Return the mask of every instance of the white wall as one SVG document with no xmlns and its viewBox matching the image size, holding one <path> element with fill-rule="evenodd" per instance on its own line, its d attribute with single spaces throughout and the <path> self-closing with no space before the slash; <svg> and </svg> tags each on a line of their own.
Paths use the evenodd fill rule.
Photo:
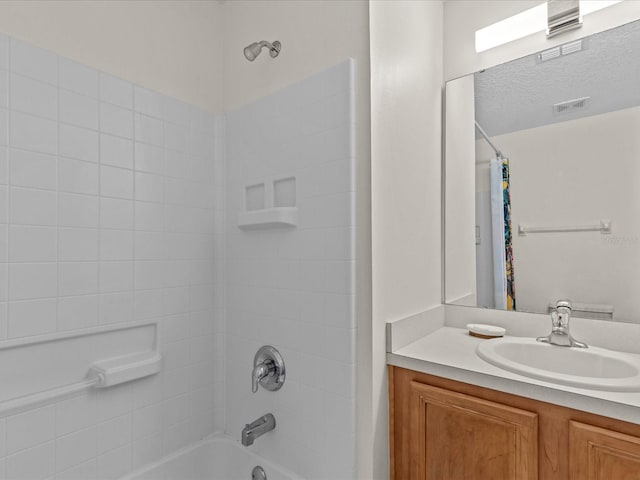
<svg viewBox="0 0 640 480">
<path fill-rule="evenodd" d="M 637 133 L 640 122 L 640 108 L 636 107 L 496 136 L 492 139 L 510 159 L 512 214 L 517 306 L 519 311 L 545 313 L 549 304 L 566 297 L 576 303 L 613 305 L 615 320 L 640 321 L 640 312 L 634 292 L 640 290 L 640 252 L 637 246 L 640 235 L 640 204 L 638 200 L 638 159 L 640 144 Z M 613 232 L 610 236 L 594 232 L 532 234 L 525 236 L 516 235 L 518 224 L 533 226 L 597 225 L 600 219 L 612 219 Z M 477 141 L 478 159 L 489 158 L 492 153 L 484 141 Z"/>
<path fill-rule="evenodd" d="M 77 61 L 214 112 L 222 110 L 222 5 L 219 1 L 171 0 L 160 1 L 106 0 L 49 0 L 21 1 L 0 1 L 0 32 L 52 51 Z"/>
<path fill-rule="evenodd" d="M 449 247 L 444 251 L 446 268 L 445 279 L 445 301 L 458 304 L 476 305 L 476 297 L 475 198 L 475 127 L 474 76 L 467 76 L 448 83 L 445 94 L 446 113 L 445 120 L 445 127 L 448 134 L 445 140 L 445 150 L 447 157 L 446 168 L 444 172 L 446 215 L 445 245 Z"/>
<path fill-rule="evenodd" d="M 164 363 L 162 373 L 141 381 L 76 396 L 0 420 L 0 478 L 115 478 L 222 427 L 222 358 L 216 355 L 221 344 L 222 288 L 222 175 L 217 148 L 221 140 L 215 115 L 24 43 L 0 35 L 0 345 L 7 339 L 32 340 L 34 336 L 56 332 L 63 334 L 105 325 L 126 325 L 139 320 L 157 320 Z M 43 388 L 31 377 L 35 394 Z M 80 341 L 75 348 L 89 348 Z"/>
<path fill-rule="evenodd" d="M 244 425 L 270 411 L 276 418 L 276 430 L 257 440 L 253 450 L 311 480 L 353 479 L 356 475 L 355 320 L 355 215 L 353 85 L 352 61 L 344 61 L 338 65 L 233 111 L 227 113 L 227 299 L 226 303 L 227 399 L 226 432 L 237 439 Z M 277 180 L 294 177 L 295 181 L 295 205 L 299 211 L 297 227 L 244 230 L 237 227 L 238 215 L 245 211 L 245 188 L 259 183 L 265 186 L 265 206 L 272 205 L 271 185 Z M 266 344 L 275 346 L 282 353 L 287 369 L 286 381 L 281 390 L 274 393 L 261 388 L 256 394 L 251 394 L 250 375 L 256 350 Z"/>
<path fill-rule="evenodd" d="M 374 441 L 371 475 L 364 468 L 360 473 L 363 478 L 385 479 L 388 475 L 388 394 L 385 359 L 385 321 L 421 312 L 441 302 L 442 287 L 441 266 L 441 96 L 442 74 L 442 2 L 377 1 L 370 4 L 371 53 L 372 61 L 372 206 L 373 332 L 372 379 L 373 415 L 370 436 Z"/>
<path fill-rule="evenodd" d="M 634 0 L 622 2 L 584 17 L 583 26 L 576 30 L 548 39 L 543 31 L 490 50 L 477 54 L 475 50 L 475 31 L 542 3 L 542 0 L 524 0 L 514 1 L 492 0 L 458 0 L 444 2 L 444 79 L 448 80 L 521 57 L 560 44 L 614 27 L 640 18 L 640 2 Z"/>
</svg>

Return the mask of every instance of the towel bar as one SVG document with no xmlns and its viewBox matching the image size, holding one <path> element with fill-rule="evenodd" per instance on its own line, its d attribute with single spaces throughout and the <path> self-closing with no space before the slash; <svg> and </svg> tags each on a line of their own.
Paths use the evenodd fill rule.
<svg viewBox="0 0 640 480">
<path fill-rule="evenodd" d="M 568 232 L 579 232 L 598 231 L 602 234 L 611 234 L 612 230 L 612 222 L 609 220 L 601 220 L 599 225 L 566 226 L 550 227 L 536 227 L 526 226 L 519 224 L 518 227 L 518 233 L 521 237 L 531 233 L 545 233 Z"/>
</svg>

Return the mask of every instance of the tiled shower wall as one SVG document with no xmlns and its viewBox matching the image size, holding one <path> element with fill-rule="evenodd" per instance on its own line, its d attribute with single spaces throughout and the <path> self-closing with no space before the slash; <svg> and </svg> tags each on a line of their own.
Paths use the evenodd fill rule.
<svg viewBox="0 0 640 480">
<path fill-rule="evenodd" d="M 188 105 L 18 41 L 0 35 L 0 340 L 152 319 L 157 320 L 165 368 L 157 376 L 110 389 L 82 395 L 0 420 L 0 478 L 30 479 L 59 478 L 115 478 L 222 427 L 223 409 L 223 228 L 224 180 L 220 118 Z"/>
<path fill-rule="evenodd" d="M 238 439 L 245 424 L 268 412 L 275 414 L 277 428 L 256 441 L 252 449 L 309 479 L 343 480 L 355 478 L 355 391 L 354 236 L 354 152 L 353 63 L 348 61 L 226 115 L 227 192 L 226 401 L 226 432 Z M 246 187 L 264 183 L 269 205 L 270 186 L 275 180 L 296 178 L 295 203 L 298 209 L 298 226 L 242 230 L 237 227 L 238 214 L 245 209 Z M 255 394 L 251 393 L 250 375 L 254 353 L 263 344 L 270 344 L 281 350 L 287 369 L 286 381 L 281 390 L 273 393 L 262 388 Z"/>
</svg>

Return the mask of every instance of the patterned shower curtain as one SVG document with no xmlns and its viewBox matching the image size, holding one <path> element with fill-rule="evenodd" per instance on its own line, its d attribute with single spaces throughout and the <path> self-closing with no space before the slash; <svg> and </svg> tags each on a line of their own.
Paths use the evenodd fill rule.
<svg viewBox="0 0 640 480">
<path fill-rule="evenodd" d="M 512 238 L 511 211 L 510 184 L 509 162 L 508 158 L 500 156 L 491 161 L 491 201 L 494 262 L 494 286 L 495 308 L 506 310 L 516 310 L 514 264 Z"/>
</svg>

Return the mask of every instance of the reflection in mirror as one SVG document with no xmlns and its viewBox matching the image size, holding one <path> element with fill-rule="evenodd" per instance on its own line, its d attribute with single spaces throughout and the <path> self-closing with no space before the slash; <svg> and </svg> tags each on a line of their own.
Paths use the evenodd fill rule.
<svg viewBox="0 0 640 480">
<path fill-rule="evenodd" d="M 575 317 L 640 322 L 640 23 L 638 21 L 448 82 L 445 94 L 445 302 L 455 304 L 547 314 L 559 299 L 572 301 Z"/>
</svg>

